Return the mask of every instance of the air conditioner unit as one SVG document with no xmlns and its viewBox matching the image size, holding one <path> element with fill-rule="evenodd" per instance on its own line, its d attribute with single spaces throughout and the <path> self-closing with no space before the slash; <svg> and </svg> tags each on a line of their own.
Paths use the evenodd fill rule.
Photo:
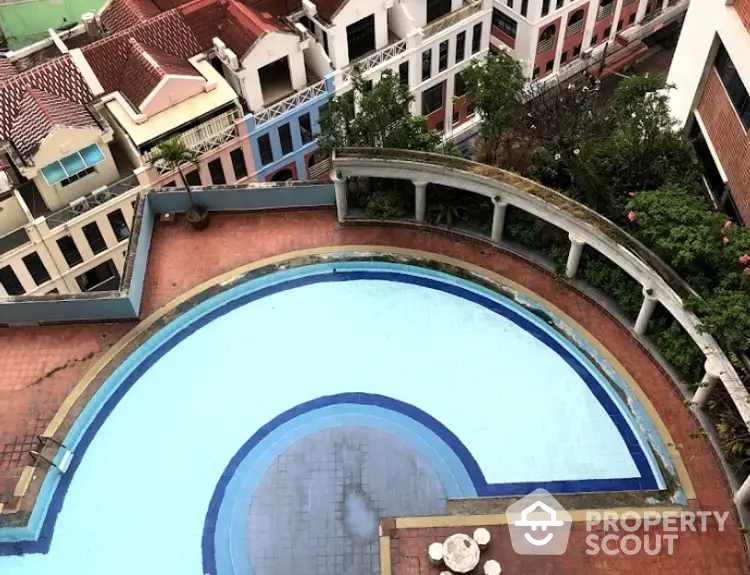
<svg viewBox="0 0 750 575">
<path fill-rule="evenodd" d="M 214 37 L 212 41 L 214 47 L 217 53 L 220 58 L 224 58 L 226 50 L 226 44 L 218 38 Z"/>
</svg>

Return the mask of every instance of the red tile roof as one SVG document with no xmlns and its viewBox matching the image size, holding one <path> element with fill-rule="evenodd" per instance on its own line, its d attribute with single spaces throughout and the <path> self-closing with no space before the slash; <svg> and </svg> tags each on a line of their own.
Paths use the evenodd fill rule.
<svg viewBox="0 0 750 575">
<path fill-rule="evenodd" d="M 30 87 L 25 87 L 25 95 L 19 103 L 17 116 L 11 126 L 9 135 L 19 153 L 23 156 L 27 157 L 33 154 L 38 148 L 42 140 L 58 126 L 78 128 L 99 126 L 83 103 L 69 100 L 56 94 Z"/>
<path fill-rule="evenodd" d="M 202 52 L 206 48 L 199 44 L 198 40 L 187 25 L 179 12 L 173 10 L 155 17 L 143 23 L 85 46 L 82 51 L 106 93 L 121 90 L 121 79 L 125 65 L 131 54 L 131 38 L 150 48 L 154 48 L 168 55 L 184 60 Z"/>
<path fill-rule="evenodd" d="M 260 12 L 237 0 L 195 0 L 179 8 L 188 25 L 205 48 L 211 48 L 213 37 L 219 37 L 241 59 L 257 40 L 266 32 L 292 33 L 289 27 L 282 22 L 277 17 L 265 12 Z"/>
<path fill-rule="evenodd" d="M 106 29 L 115 32 L 123 30 L 136 25 L 160 14 L 161 10 L 154 3 L 149 0 L 111 0 L 101 13 L 101 19 Z"/>
<path fill-rule="evenodd" d="M 81 74 L 68 55 L 64 55 L 8 79 L 0 85 L 0 140 L 11 140 L 18 150 L 33 150 L 40 140 L 49 133 L 49 125 L 61 125 L 80 126 L 83 121 L 82 115 L 85 105 L 93 100 L 93 95 Z"/>
<path fill-rule="evenodd" d="M 19 72 L 12 62 L 7 58 L 3 56 L 0 56 L 0 81 L 5 80 L 18 74 Z"/>
<path fill-rule="evenodd" d="M 143 102 L 156 88 L 161 80 L 168 75 L 176 75 L 202 77 L 195 68 L 185 60 L 166 53 L 156 48 L 142 44 L 130 36 L 128 40 L 130 48 L 130 54 L 122 69 L 122 73 L 119 80 L 119 90 L 130 102 L 136 109 L 140 109 Z"/>
</svg>

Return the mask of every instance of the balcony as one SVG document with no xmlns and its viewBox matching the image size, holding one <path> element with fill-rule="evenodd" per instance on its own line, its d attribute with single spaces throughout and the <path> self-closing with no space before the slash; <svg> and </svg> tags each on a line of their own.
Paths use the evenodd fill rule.
<svg viewBox="0 0 750 575">
<path fill-rule="evenodd" d="M 457 10 L 448 14 L 424 27 L 421 33 L 424 40 L 435 35 L 476 14 L 480 12 L 482 7 L 482 1 L 478 0 L 468 4 Z"/>
<path fill-rule="evenodd" d="M 308 171 L 308 178 L 311 180 L 321 179 L 322 178 L 331 171 L 332 166 L 330 158 L 326 158 L 326 159 L 310 167 Z"/>
<path fill-rule="evenodd" d="M 545 52 L 554 48 L 556 40 L 556 36 L 543 40 L 539 41 L 537 49 L 537 54 Z"/>
<path fill-rule="evenodd" d="M 407 48 L 407 41 L 405 39 L 396 41 L 381 49 L 356 61 L 344 69 L 342 79 L 345 84 L 350 80 L 355 67 L 358 67 L 362 73 L 366 72 L 388 62 L 393 59 L 406 52 Z"/>
<path fill-rule="evenodd" d="M 566 30 L 566 38 L 574 36 L 580 33 L 583 29 L 584 20 L 583 19 L 571 24 L 569 24 Z"/>
<path fill-rule="evenodd" d="M 601 20 L 611 15 L 614 10 L 615 3 L 614 1 L 607 5 L 599 7 L 597 14 L 597 20 Z"/>
<path fill-rule="evenodd" d="M 132 174 L 110 185 L 101 188 L 72 202 L 65 207 L 50 214 L 46 217 L 46 223 L 50 229 L 63 225 L 76 217 L 85 213 L 139 186 L 138 178 Z"/>
<path fill-rule="evenodd" d="M 639 0 L 623 0 L 622 5 L 623 7 L 634 3 L 638 1 Z"/>
<path fill-rule="evenodd" d="M 321 80 L 268 107 L 253 114 L 256 128 L 257 127 L 267 122 L 292 110 L 298 106 L 314 99 L 320 96 L 327 94 L 328 91 L 325 80 Z"/>
<path fill-rule="evenodd" d="M 188 148 L 200 155 L 213 149 L 237 137 L 236 124 L 238 113 L 237 109 L 232 109 L 208 120 L 178 135 Z M 158 145 L 141 155 L 144 163 L 150 163 L 153 156 L 156 152 Z"/>
</svg>

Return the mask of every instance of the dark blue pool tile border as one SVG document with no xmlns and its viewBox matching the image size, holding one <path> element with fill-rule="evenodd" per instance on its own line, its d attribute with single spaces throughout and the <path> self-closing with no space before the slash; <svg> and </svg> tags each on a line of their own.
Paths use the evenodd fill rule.
<svg viewBox="0 0 750 575">
<path fill-rule="evenodd" d="M 658 490 L 658 482 L 635 435 L 620 413 L 612 399 L 585 368 L 566 348 L 535 324 L 516 312 L 487 297 L 462 287 L 431 278 L 392 271 L 378 270 L 337 270 L 333 268 L 332 272 L 296 277 L 244 294 L 209 311 L 173 335 L 145 357 L 112 393 L 83 433 L 67 472 L 61 476 L 52 496 L 37 539 L 17 542 L 0 542 L 0 556 L 48 552 L 56 521 L 73 477 L 93 438 L 125 394 L 143 374 L 170 350 L 193 333 L 218 318 L 246 304 L 279 292 L 317 283 L 358 280 L 378 280 L 405 283 L 442 291 L 475 303 L 512 321 L 546 345 L 566 361 L 583 380 L 616 425 L 631 454 L 640 474 L 640 478 L 629 478 L 613 480 L 590 480 L 590 491 Z M 580 482 L 549 482 L 529 484 L 529 491 L 539 487 L 558 493 L 579 492 Z M 485 483 L 485 496 L 497 496 L 508 494 L 505 484 L 489 485 Z M 269 424 L 262 427 L 257 433 L 270 431 Z M 513 484 L 513 492 L 522 484 Z M 481 484 L 475 484 L 479 494 Z"/>
</svg>

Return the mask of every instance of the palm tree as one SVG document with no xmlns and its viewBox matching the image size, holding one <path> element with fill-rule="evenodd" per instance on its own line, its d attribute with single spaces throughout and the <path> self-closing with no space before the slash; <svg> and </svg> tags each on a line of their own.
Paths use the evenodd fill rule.
<svg viewBox="0 0 750 575">
<path fill-rule="evenodd" d="M 177 171 L 179 175 L 189 200 L 190 206 L 186 213 L 186 218 L 195 228 L 200 229 L 204 228 L 208 223 L 208 213 L 205 207 L 196 202 L 190 187 L 181 168 L 186 163 L 193 163 L 197 162 L 197 153 L 193 150 L 189 148 L 179 136 L 175 136 L 159 144 L 151 159 L 153 164 L 159 163 Z"/>
</svg>

